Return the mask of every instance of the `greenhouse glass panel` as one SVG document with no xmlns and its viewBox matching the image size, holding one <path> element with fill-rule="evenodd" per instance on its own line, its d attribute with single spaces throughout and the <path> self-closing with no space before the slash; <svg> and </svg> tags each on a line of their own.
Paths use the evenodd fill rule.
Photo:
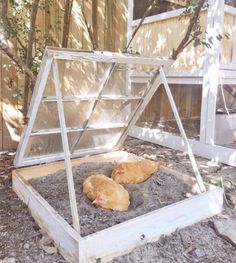
<svg viewBox="0 0 236 263">
<path fill-rule="evenodd" d="M 105 52 L 82 52 L 75 50 L 52 48 L 47 48 L 43 58 L 28 113 L 29 123 L 24 129 L 15 160 L 15 166 L 22 166 L 65 159 L 63 146 L 68 145 L 70 158 L 91 154 L 116 150 L 120 148 L 127 135 L 129 130 L 135 123 L 142 112 L 161 83 L 159 72 L 161 65 L 165 72 L 168 71 L 173 61 L 165 58 L 142 57 L 137 55 L 124 54 Z"/>
<path fill-rule="evenodd" d="M 60 156 L 63 152 L 62 142 L 61 135 L 59 130 L 56 131 L 58 132 L 54 131 L 55 132 L 50 134 L 38 135 L 36 134 L 31 136 L 29 139 L 25 153 L 25 158 L 34 157 L 40 157 L 45 155 L 46 156 L 52 154 L 60 154 Z M 68 138 L 69 148 L 71 148 L 73 144 L 80 135 L 80 132 L 69 132 L 68 134 Z"/>
<path fill-rule="evenodd" d="M 227 147 L 228 148 L 236 149 L 236 85 L 230 84 L 226 84 L 224 85 L 219 85 L 218 88 L 216 108 L 215 125 L 215 144 Z"/>
<path fill-rule="evenodd" d="M 116 125 L 122 124 L 125 125 L 130 119 L 137 108 L 139 104 L 140 100 L 102 100 L 97 103 L 97 104 L 90 118 L 88 125 L 88 127 L 93 127 L 99 124 L 100 127 Z"/>
<path fill-rule="evenodd" d="M 66 122 L 66 126 L 69 128 L 83 128 L 84 123 L 85 123 L 88 118 L 88 115 L 91 110 L 93 105 L 92 101 L 65 101 L 63 102 L 65 118 Z M 57 105 L 55 101 L 44 101 L 40 103 L 40 104 L 36 118 L 33 128 L 33 131 L 37 130 L 46 129 L 60 128 L 59 116 L 58 115 Z"/>
<path fill-rule="evenodd" d="M 100 148 L 100 147 L 109 149 L 113 148 L 118 141 L 121 136 L 121 135 L 124 130 L 124 128 L 116 128 L 114 129 L 107 129 L 88 131 L 84 132 L 78 144 L 75 149 L 75 151 L 79 150 L 80 149 L 95 149 Z"/>
</svg>

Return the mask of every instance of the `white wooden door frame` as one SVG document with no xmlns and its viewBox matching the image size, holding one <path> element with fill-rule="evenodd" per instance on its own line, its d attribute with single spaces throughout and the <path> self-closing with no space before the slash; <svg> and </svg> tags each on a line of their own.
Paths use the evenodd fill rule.
<svg viewBox="0 0 236 263">
<path fill-rule="evenodd" d="M 208 144 L 214 145 L 215 129 L 215 121 L 216 109 L 217 93 L 219 82 L 220 59 L 221 47 L 222 42 L 217 40 L 216 36 L 220 34 L 222 35 L 223 30 L 224 16 L 224 9 L 225 5 L 224 0 L 209 0 L 209 7 L 207 17 L 207 30 L 206 40 L 210 37 L 212 37 L 213 44 L 213 48 L 206 48 L 206 54 L 205 61 L 203 78 L 202 95 L 201 116 L 200 131 L 200 142 Z"/>
</svg>

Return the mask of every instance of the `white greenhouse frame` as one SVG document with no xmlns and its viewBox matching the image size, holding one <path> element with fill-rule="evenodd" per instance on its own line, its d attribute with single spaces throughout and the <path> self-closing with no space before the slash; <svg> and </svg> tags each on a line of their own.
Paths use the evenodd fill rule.
<svg viewBox="0 0 236 263">
<path fill-rule="evenodd" d="M 161 235 L 171 233 L 177 228 L 184 227 L 221 212 L 223 204 L 223 190 L 203 183 L 197 165 L 177 111 L 165 74 L 169 70 L 174 60 L 163 58 L 154 58 L 105 52 L 81 52 L 73 50 L 54 48 L 47 48 L 45 53 L 28 114 L 29 122 L 23 132 L 21 141 L 18 148 L 14 164 L 19 167 L 39 164 L 35 166 L 17 169 L 13 171 L 13 189 L 28 206 L 33 216 L 41 228 L 45 230 L 54 241 L 59 250 L 68 262 L 79 262 L 83 263 L 94 262 L 100 258 L 105 262 L 116 256 L 126 253 L 138 245 L 157 240 Z M 169 173 L 195 188 L 199 195 L 141 216 L 135 218 L 85 237 L 80 236 L 79 215 L 77 209 L 72 171 L 72 166 L 85 162 L 119 161 L 139 161 L 138 157 L 125 152 L 117 151 L 120 147 L 142 112 L 161 83 L 163 83 L 189 155 L 196 179 L 168 168 L 162 167 L 163 172 Z M 61 85 L 57 65 L 57 60 L 83 60 L 88 61 L 117 63 L 145 65 L 153 65 L 155 69 L 148 84 L 149 89 L 147 90 L 120 138 L 117 145 L 112 149 L 97 151 L 92 150 L 78 153 L 71 153 L 69 148 L 63 104 L 63 100 L 73 100 L 79 98 L 63 98 L 61 92 Z M 60 125 L 60 130 L 40 131 L 40 134 L 61 133 L 63 145 L 63 154 L 59 156 L 55 154 L 50 157 L 46 156 L 24 160 L 24 154 L 30 136 L 34 136 L 32 132 L 33 127 L 49 74 L 51 67 L 53 68 L 54 83 L 56 98 L 45 98 L 49 100 L 53 99 L 57 103 Z M 66 169 L 73 228 L 49 205 L 31 185 L 28 181 L 33 178 L 45 176 L 62 168 Z M 84 155 L 93 155 L 101 152 L 107 152 L 102 154 L 88 157 Z M 59 160 L 64 161 L 48 164 L 41 164 Z M 85 156 L 78 159 L 70 160 L 79 156 Z"/>
</svg>

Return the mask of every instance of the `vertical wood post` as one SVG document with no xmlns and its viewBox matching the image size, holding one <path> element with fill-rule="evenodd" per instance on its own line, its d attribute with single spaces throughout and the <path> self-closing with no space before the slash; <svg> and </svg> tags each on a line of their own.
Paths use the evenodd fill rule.
<svg viewBox="0 0 236 263">
<path fill-rule="evenodd" d="M 222 35 L 223 30 L 224 16 L 224 0 L 209 0 L 209 6 L 207 18 L 206 41 L 211 37 L 212 37 L 213 44 L 212 48 L 206 48 L 206 55 L 205 60 L 203 81 L 202 92 L 201 120 L 200 129 L 200 142 L 208 144 L 214 145 L 215 129 L 215 119 L 216 109 L 217 93 L 219 82 L 220 57 L 221 49 L 221 41 L 217 40 L 216 36 L 220 34 Z"/>
<path fill-rule="evenodd" d="M 233 30 L 232 36 L 233 40 L 232 38 L 233 41 L 232 50 L 233 48 L 232 53 L 232 61 L 230 62 L 235 63 L 236 63 L 236 17 L 234 17 L 234 21 Z"/>
<path fill-rule="evenodd" d="M 72 214 L 72 219 L 74 228 L 80 233 L 80 228 L 78 212 L 76 201 L 75 191 L 73 177 L 71 160 L 70 159 L 70 155 L 68 139 L 67 135 L 65 118 L 63 105 L 61 91 L 61 86 L 59 78 L 58 67 L 56 61 L 54 61 L 53 66 L 53 73 L 55 88 L 57 103 L 58 112 L 60 124 L 62 140 L 64 154 L 65 160 L 65 164 L 67 179 L 69 195 L 71 212 Z"/>
</svg>

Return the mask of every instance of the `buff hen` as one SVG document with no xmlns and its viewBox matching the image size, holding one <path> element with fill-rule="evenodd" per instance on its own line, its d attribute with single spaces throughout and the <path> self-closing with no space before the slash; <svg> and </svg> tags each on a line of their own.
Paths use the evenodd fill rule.
<svg viewBox="0 0 236 263">
<path fill-rule="evenodd" d="M 121 211 L 127 211 L 130 203 L 129 198 L 129 193 L 125 190 L 123 186 L 114 181 L 110 178 L 104 175 L 100 174 L 96 175 L 92 175 L 90 176 L 84 181 L 83 186 L 83 191 L 86 195 L 92 202 L 94 204 L 97 206 L 105 209 Z"/>
<path fill-rule="evenodd" d="M 160 165 L 166 166 L 167 164 L 163 162 L 156 162 L 149 160 L 140 160 L 142 161 L 134 162 L 127 162 L 119 164 L 114 170 L 113 170 L 111 178 L 118 183 L 125 184 L 130 184 L 141 183 L 145 181 L 155 172 L 159 169 Z"/>
</svg>

